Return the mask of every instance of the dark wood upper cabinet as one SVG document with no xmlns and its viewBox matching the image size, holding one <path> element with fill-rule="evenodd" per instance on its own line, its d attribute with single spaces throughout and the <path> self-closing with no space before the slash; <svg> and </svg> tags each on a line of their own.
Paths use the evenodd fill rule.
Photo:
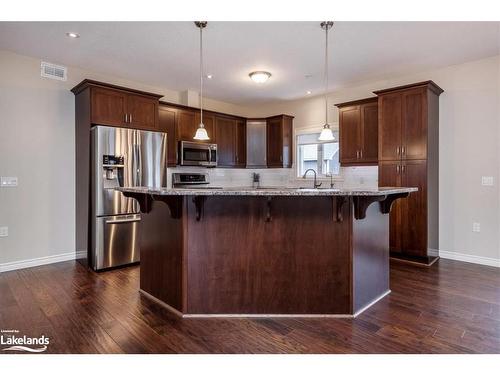
<svg viewBox="0 0 500 375">
<path fill-rule="evenodd" d="M 195 118 L 195 112 L 187 110 L 179 110 L 177 116 L 177 133 L 179 141 L 194 141 L 193 138 L 195 134 L 198 125 Z"/>
<path fill-rule="evenodd" d="M 377 99 L 370 103 L 365 103 L 361 105 L 361 158 L 363 163 L 372 164 L 370 163 L 376 164 L 378 161 L 378 99 Z"/>
<path fill-rule="evenodd" d="M 399 159 L 401 154 L 402 140 L 402 96 L 399 92 L 385 95 L 379 97 L 378 110 L 379 110 L 378 153 L 378 157 L 380 161 L 393 160 Z"/>
<path fill-rule="evenodd" d="M 96 87 L 91 89 L 91 120 L 93 124 L 116 126 L 126 126 L 126 120 L 127 96 L 124 92 Z"/>
<path fill-rule="evenodd" d="M 268 118 L 267 119 L 267 166 L 270 168 L 291 168 L 292 164 L 293 140 L 293 117 L 285 115 L 280 115 Z"/>
<path fill-rule="evenodd" d="M 133 128 L 149 130 L 157 128 L 158 120 L 158 99 L 151 98 L 139 95 L 129 94 L 127 97 L 128 126 Z"/>
<path fill-rule="evenodd" d="M 158 126 L 158 103 L 161 95 L 154 94 L 119 86 L 104 83 L 90 80 L 85 80 L 70 90 L 76 95 L 88 91 L 90 98 L 90 124 L 111 126 L 126 127 L 149 130 L 157 130 Z"/>
<path fill-rule="evenodd" d="M 425 118 L 426 106 L 426 88 L 418 88 L 413 90 L 409 90 L 401 93 L 402 97 L 402 152 L 401 150 L 402 159 L 417 160 L 425 159 L 427 156 L 427 119 Z"/>
<path fill-rule="evenodd" d="M 215 129 L 217 136 L 217 148 L 218 160 L 217 165 L 223 167 L 231 167 L 235 166 L 236 162 L 236 121 L 231 118 L 221 117 L 217 116 L 215 119 Z"/>
<path fill-rule="evenodd" d="M 246 167 L 247 144 L 247 140 L 246 121 L 242 120 L 237 120 L 236 123 L 236 162 L 236 166 L 241 167 Z"/>
<path fill-rule="evenodd" d="M 159 123 L 158 130 L 167 133 L 167 147 L 168 167 L 175 167 L 177 163 L 177 148 L 178 150 L 177 141 L 176 127 L 178 113 L 176 109 L 162 105 L 159 105 Z"/>
<path fill-rule="evenodd" d="M 345 166 L 354 165 L 375 165 L 378 161 L 378 100 L 376 97 L 344 103 L 337 104 L 339 111 L 340 160 L 341 165 Z"/>
<path fill-rule="evenodd" d="M 375 92 L 379 97 L 379 186 L 392 186 L 415 187 L 420 189 L 394 205 L 390 218 L 390 230 L 391 254 L 396 257 L 428 264 L 436 260 L 436 254 L 432 250 L 437 252 L 439 245 L 438 225 L 439 221 L 439 148 L 439 96 L 443 91 L 432 80 Z M 399 178 L 393 176 L 395 170 Z"/>
</svg>

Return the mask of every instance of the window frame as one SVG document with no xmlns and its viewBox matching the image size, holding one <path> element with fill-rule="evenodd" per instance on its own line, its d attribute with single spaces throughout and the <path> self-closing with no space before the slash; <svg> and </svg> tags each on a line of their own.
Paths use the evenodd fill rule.
<svg viewBox="0 0 500 375">
<path fill-rule="evenodd" d="M 294 131 L 294 139 L 295 143 L 294 150 L 295 157 L 294 170 L 294 179 L 298 181 L 302 181 L 305 179 L 298 175 L 300 167 L 299 162 L 299 146 L 309 144 L 319 144 L 332 143 L 328 141 L 320 141 L 312 143 L 299 143 L 298 138 L 300 135 L 317 134 L 321 132 L 322 127 L 314 126 L 316 127 L 311 127 L 296 129 Z M 343 181 L 342 173 L 342 169 L 340 165 L 339 174 L 333 174 L 333 181 Z M 318 174 L 317 179 L 319 181 L 330 181 L 331 179 L 330 175 L 326 175 Z M 320 168 L 322 162 L 323 148 L 322 146 L 318 152 L 318 168 Z M 333 123 L 329 126 L 331 126 L 332 130 L 338 134 L 338 123 Z M 315 176 L 311 173 L 306 176 L 306 180 L 312 180 Z M 338 139 L 339 147 L 340 149 L 340 139 Z"/>
</svg>

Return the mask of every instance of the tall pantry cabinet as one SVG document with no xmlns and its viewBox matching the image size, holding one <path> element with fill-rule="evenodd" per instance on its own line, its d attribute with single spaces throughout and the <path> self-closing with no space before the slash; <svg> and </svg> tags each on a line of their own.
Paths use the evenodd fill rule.
<svg viewBox="0 0 500 375">
<path fill-rule="evenodd" d="M 444 91 L 431 80 L 414 84 L 376 91 L 378 98 L 378 136 L 379 186 L 403 186 L 418 187 L 418 192 L 410 194 L 408 198 L 396 201 L 390 215 L 390 249 L 392 257 L 408 260 L 430 265 L 437 259 L 437 251 L 439 243 L 438 227 L 439 161 L 439 95 Z"/>
</svg>

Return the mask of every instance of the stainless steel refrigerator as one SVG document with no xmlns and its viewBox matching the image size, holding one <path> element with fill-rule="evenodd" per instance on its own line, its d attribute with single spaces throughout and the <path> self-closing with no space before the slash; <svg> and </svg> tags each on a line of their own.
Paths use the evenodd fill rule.
<svg viewBox="0 0 500 375">
<path fill-rule="evenodd" d="M 126 187 L 139 186 L 157 188 L 167 187 L 167 133 L 101 126 L 96 126 L 91 129 L 91 138 L 90 221 L 90 250 L 88 262 L 91 268 L 97 271 L 113 267 L 140 262 L 140 224 L 141 218 L 137 201 L 126 197 L 120 192 L 113 189 L 119 186 Z"/>
</svg>

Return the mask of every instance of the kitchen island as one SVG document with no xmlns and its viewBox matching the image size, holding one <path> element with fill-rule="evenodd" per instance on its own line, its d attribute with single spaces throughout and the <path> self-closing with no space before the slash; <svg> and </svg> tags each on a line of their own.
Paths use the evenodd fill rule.
<svg viewBox="0 0 500 375">
<path fill-rule="evenodd" d="M 414 192 L 417 188 L 381 188 L 373 190 L 306 189 L 286 188 L 176 189 L 157 189 L 139 188 L 118 188 L 125 196 L 135 198 L 139 202 L 142 214 L 140 288 L 142 293 L 183 317 L 261 315 L 354 317 L 389 293 L 389 212 L 393 202 Z"/>
</svg>

